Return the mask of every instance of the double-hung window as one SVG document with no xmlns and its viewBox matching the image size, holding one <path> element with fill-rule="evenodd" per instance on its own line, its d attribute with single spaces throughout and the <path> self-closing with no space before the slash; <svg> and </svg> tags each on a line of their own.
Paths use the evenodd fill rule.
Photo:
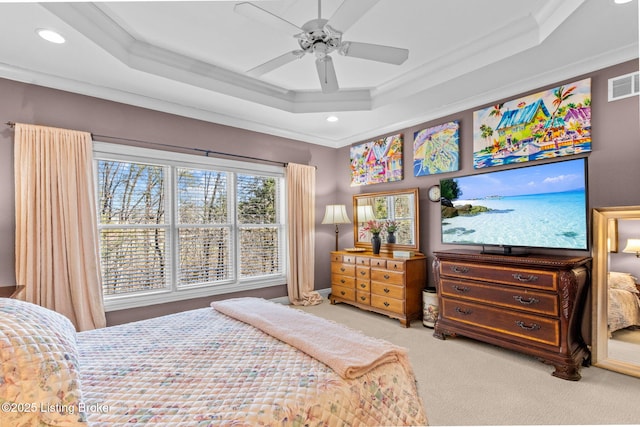
<svg viewBox="0 0 640 427">
<path fill-rule="evenodd" d="M 271 286 L 285 283 L 286 249 L 285 226 L 284 167 L 210 158 L 99 142 L 94 142 L 94 151 L 100 252 L 104 299 L 107 310 L 112 310 Z"/>
</svg>

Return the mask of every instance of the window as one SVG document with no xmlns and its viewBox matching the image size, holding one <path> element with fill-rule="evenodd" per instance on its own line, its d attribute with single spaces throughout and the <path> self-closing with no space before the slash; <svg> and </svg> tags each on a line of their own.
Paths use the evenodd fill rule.
<svg viewBox="0 0 640 427">
<path fill-rule="evenodd" d="M 105 306 L 111 310 L 263 287 L 285 283 L 284 168 L 195 156 L 96 142 L 94 146 L 100 250 Z"/>
</svg>

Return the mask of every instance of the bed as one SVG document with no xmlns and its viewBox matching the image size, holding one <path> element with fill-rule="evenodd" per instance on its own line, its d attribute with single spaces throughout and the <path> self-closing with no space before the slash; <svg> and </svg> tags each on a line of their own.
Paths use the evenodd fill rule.
<svg viewBox="0 0 640 427">
<path fill-rule="evenodd" d="M 621 329 L 636 326 L 640 326 L 640 301 L 638 288 L 636 286 L 636 278 L 629 273 L 619 272 L 609 272 L 608 277 L 608 322 L 609 336 L 611 337 L 614 332 Z"/>
<path fill-rule="evenodd" d="M 10 299 L 0 299 L 0 352 L 3 380 L 0 384 L 1 419 L 9 425 L 175 426 L 231 425 L 235 426 L 286 425 L 334 426 L 349 425 L 427 425 L 427 420 L 405 349 L 371 338 L 344 326 L 283 305 L 255 298 L 240 298 L 218 302 L 217 306 L 91 331 L 77 333 L 66 317 L 32 304 Z M 284 343 L 282 333 L 292 344 Z"/>
</svg>

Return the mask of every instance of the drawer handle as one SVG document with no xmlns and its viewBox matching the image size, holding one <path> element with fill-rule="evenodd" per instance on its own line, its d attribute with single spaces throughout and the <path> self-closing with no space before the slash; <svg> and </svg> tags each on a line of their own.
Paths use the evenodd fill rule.
<svg viewBox="0 0 640 427">
<path fill-rule="evenodd" d="M 468 267 L 454 266 L 451 266 L 451 271 L 455 273 L 462 273 L 464 274 L 469 272 L 469 268 Z"/>
<path fill-rule="evenodd" d="M 364 296 L 362 296 L 360 297 L 362 301 L 365 301 L 366 299 L 366 297 Z"/>
<path fill-rule="evenodd" d="M 454 285 L 453 288 L 456 291 L 462 293 L 467 292 L 469 291 L 469 287 L 463 286 Z"/>
<path fill-rule="evenodd" d="M 516 325 L 525 330 L 531 331 L 536 330 L 538 330 L 542 327 L 535 323 L 531 324 L 531 326 L 527 326 L 524 322 L 520 321 L 515 321 Z"/>
<path fill-rule="evenodd" d="M 461 309 L 460 307 L 456 307 L 455 310 L 456 312 L 464 315 L 468 315 L 472 314 L 472 310 L 468 309 Z"/>
<path fill-rule="evenodd" d="M 342 268 L 340 269 L 342 272 L 346 271 L 344 267 L 340 267 Z"/>
<path fill-rule="evenodd" d="M 340 291 L 341 295 L 345 295 L 345 291 Z"/>
<path fill-rule="evenodd" d="M 386 301 L 382 304 L 386 307 L 389 307 L 390 304 Z"/>
<path fill-rule="evenodd" d="M 523 276 L 522 274 L 518 273 L 514 273 L 512 276 L 517 280 L 521 282 L 533 282 L 537 281 L 540 277 L 533 275 Z"/>
<path fill-rule="evenodd" d="M 361 271 L 360 274 L 364 276 L 365 275 L 368 273 L 365 271 Z"/>
<path fill-rule="evenodd" d="M 362 283 L 360 284 L 361 288 L 364 288 L 362 289 L 366 288 L 366 284 Z"/>
<path fill-rule="evenodd" d="M 537 299 L 532 297 L 528 298 L 524 298 L 521 296 L 514 296 L 513 298 L 519 302 L 524 305 L 529 305 L 538 303 L 540 301 Z"/>
<path fill-rule="evenodd" d="M 386 279 L 389 279 L 391 277 L 387 274 L 386 273 L 383 277 Z"/>
<path fill-rule="evenodd" d="M 343 279 L 341 279 L 341 283 L 345 284 L 343 283 L 347 282 Z"/>
<path fill-rule="evenodd" d="M 387 288 L 385 288 L 382 290 L 386 293 L 389 293 L 391 291 Z"/>
</svg>

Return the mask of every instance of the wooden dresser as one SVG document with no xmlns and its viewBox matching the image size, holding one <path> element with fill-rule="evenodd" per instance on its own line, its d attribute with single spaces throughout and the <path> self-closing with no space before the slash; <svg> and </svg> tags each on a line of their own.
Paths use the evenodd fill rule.
<svg viewBox="0 0 640 427">
<path fill-rule="evenodd" d="M 363 309 L 387 315 L 392 318 L 399 319 L 403 326 L 409 327 L 411 320 L 420 319 L 422 314 L 422 290 L 426 285 L 427 259 L 423 254 L 414 255 L 410 258 L 394 258 L 386 254 L 375 255 L 371 253 L 353 253 L 341 251 L 331 252 L 331 291 L 330 300 L 332 304 L 340 302 L 350 304 Z"/>
<path fill-rule="evenodd" d="M 439 302 L 439 316 L 435 326 L 434 336 L 444 340 L 446 335 L 461 335 L 532 355 L 555 367 L 554 376 L 569 380 L 580 380 L 580 365 L 589 365 L 590 353 L 581 335 L 581 322 L 588 285 L 591 257 L 558 257 L 534 255 L 520 256 L 491 255 L 462 251 L 448 252 L 436 252 L 433 265 Z"/>
</svg>

